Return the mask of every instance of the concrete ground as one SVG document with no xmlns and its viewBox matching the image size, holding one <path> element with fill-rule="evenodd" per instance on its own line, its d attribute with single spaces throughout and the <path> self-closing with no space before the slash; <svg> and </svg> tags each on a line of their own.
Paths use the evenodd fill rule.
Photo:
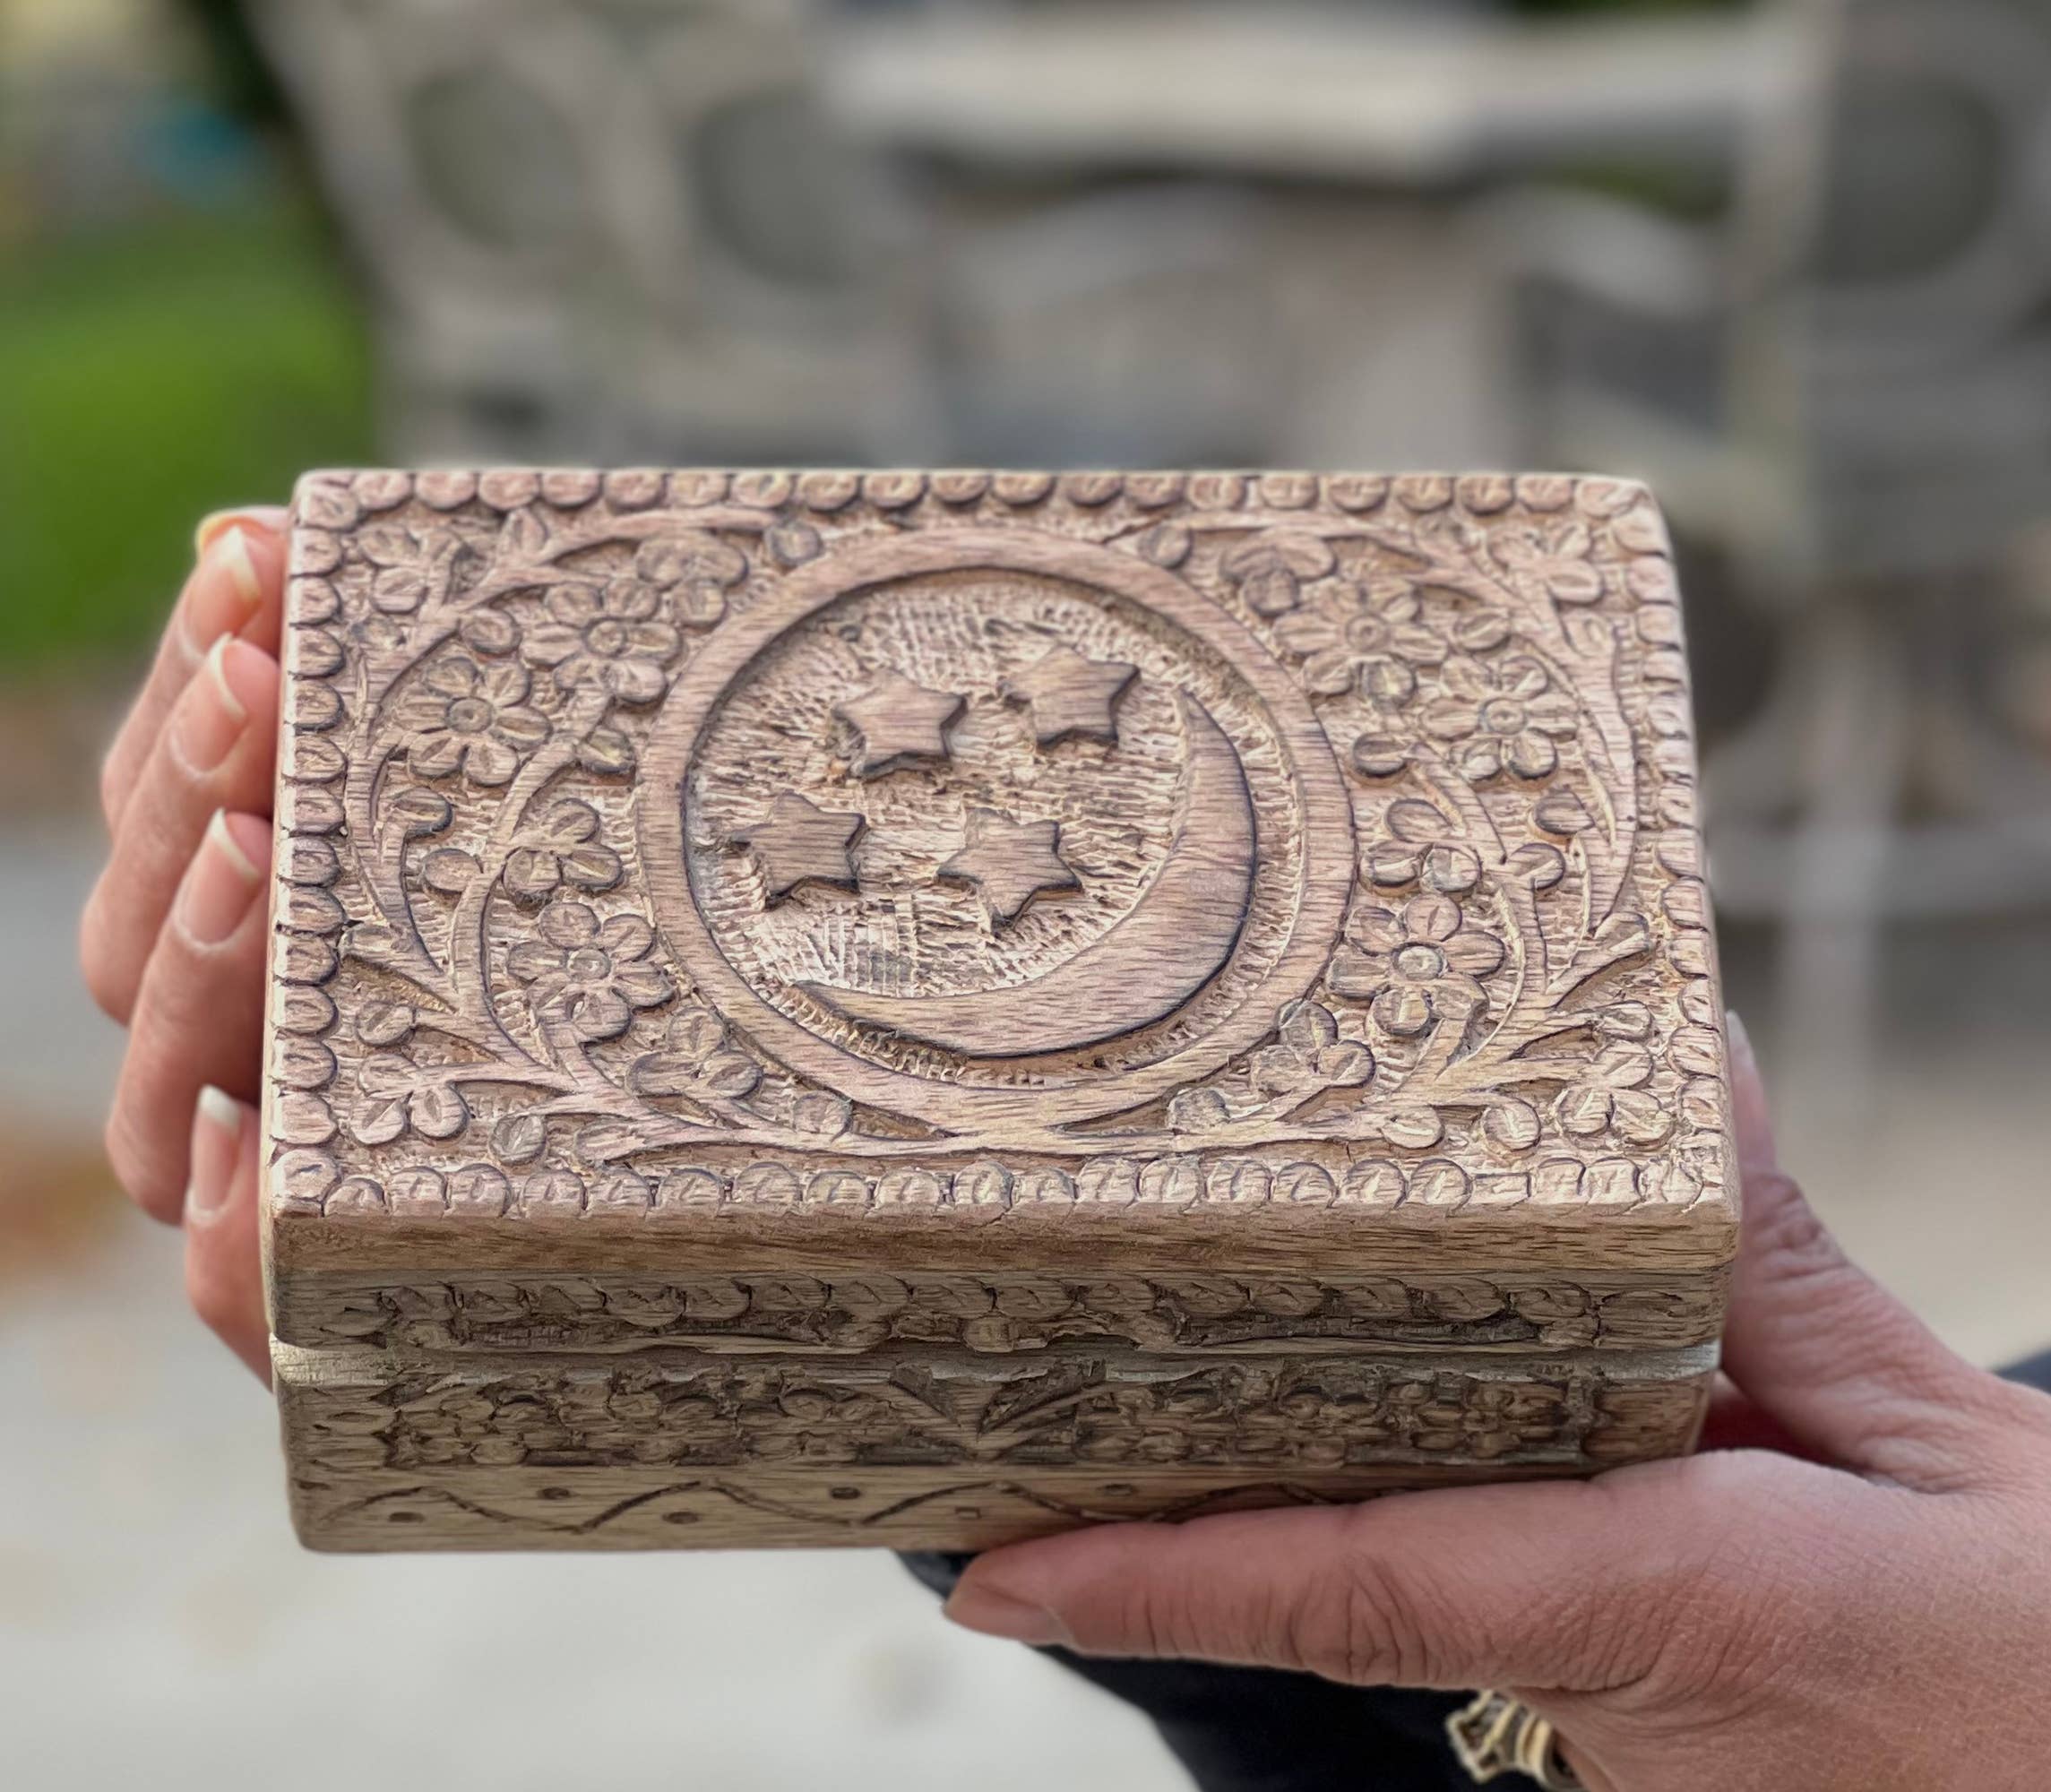
<svg viewBox="0 0 2051 1792">
<path fill-rule="evenodd" d="M 108 1193 L 92 1143 L 118 1037 L 88 1008 L 72 973 L 71 920 L 95 866 L 96 834 L 74 824 L 21 823 L 0 833 L 0 1684 L 8 1688 L 0 1780 L 12 1792 L 79 1792 L 133 1782 L 216 1792 L 283 1777 L 302 1792 L 375 1785 L 383 1792 L 439 1792 L 444 1786 L 775 1788 L 799 1787 L 1163 1791 L 1184 1783 L 1140 1719 L 1028 1653 L 951 1631 L 890 1557 L 866 1553 L 595 1557 L 318 1558 L 297 1550 L 286 1521 L 267 1398 L 185 1314 L 174 1235 L 135 1216 Z M 2051 1341 L 2051 1213 L 2040 1120 L 2051 1086 L 2047 930 L 2020 925 L 1970 938 L 1921 934 L 1889 943 L 1883 1022 L 1866 1079 L 1848 1089 L 1825 1062 L 1776 1064 L 1769 970 L 1756 938 L 1728 936 L 1730 982 L 1773 1074 L 1787 1157 L 1855 1250 L 1964 1351 L 1989 1361 Z"/>
</svg>

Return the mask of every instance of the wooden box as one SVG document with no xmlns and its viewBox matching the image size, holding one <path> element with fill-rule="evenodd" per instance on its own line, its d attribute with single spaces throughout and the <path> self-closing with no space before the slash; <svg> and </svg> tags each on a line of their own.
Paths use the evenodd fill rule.
<svg viewBox="0 0 2051 1792">
<path fill-rule="evenodd" d="M 1676 593 L 1664 526 L 1642 487 L 1614 479 L 1133 473 L 320 472 L 299 485 L 292 539 L 267 1102 L 267 1269 L 292 1506 L 308 1544 L 349 1549 L 858 1544 L 968 1547 L 1069 1525 L 1510 1476 L 1572 1475 L 1689 1448 L 1708 1392 L 1736 1232 L 1726 1064 Z"/>
</svg>

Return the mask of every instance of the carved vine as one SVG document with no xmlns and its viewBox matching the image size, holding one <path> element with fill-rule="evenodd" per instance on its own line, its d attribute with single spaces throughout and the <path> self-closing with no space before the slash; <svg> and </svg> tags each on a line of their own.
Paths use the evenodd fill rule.
<svg viewBox="0 0 2051 1792">
<path fill-rule="evenodd" d="M 1201 1147 L 1188 1199 L 1688 1201 L 1724 1176 L 1721 1041 L 1699 868 L 1676 606 L 1662 530 L 1637 487 L 1600 481 L 1140 475 L 375 474 L 317 477 L 302 486 L 295 549 L 275 1111 L 286 1206 L 425 1212 L 645 1210 L 737 1198 L 880 1203 L 1094 1199 Z M 936 1138 L 802 1081 L 675 981 L 599 798 L 633 775 L 639 735 L 680 667 L 754 584 L 819 556 L 836 533 L 974 516 L 1053 519 L 1063 530 L 1174 571 L 1240 616 L 1306 692 L 1350 780 L 1361 855 L 1342 943 L 1318 987 L 1244 1058 L 1117 1126 Z M 432 1166 L 350 1177 L 324 1147 L 341 1131 L 370 1148 L 415 1138 L 445 1149 Z M 342 1015 L 330 993 L 345 958 L 375 986 Z M 685 1170 L 636 1167 L 678 1146 L 720 1148 Z M 1280 1144 L 1311 1149 L 1296 1165 L 1229 1154 Z M 475 1162 L 451 1167 L 458 1140 L 477 1140 Z"/>
</svg>

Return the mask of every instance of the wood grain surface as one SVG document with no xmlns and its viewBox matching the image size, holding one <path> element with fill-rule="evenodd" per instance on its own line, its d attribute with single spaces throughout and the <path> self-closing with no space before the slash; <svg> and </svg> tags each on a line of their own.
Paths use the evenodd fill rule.
<svg viewBox="0 0 2051 1792">
<path fill-rule="evenodd" d="M 1062 1522 L 1510 1472 L 1572 1472 L 1684 1447 L 1693 1433 L 1736 1236 L 1723 1021 L 1701 854 L 1677 592 L 1657 508 L 1632 482 L 1542 477 L 495 470 L 310 474 L 298 488 L 291 555 L 267 1116 L 267 1262 L 296 1511 L 308 1540 L 357 1548 L 989 1539 Z M 517 1417 L 602 1385 L 635 1412 L 697 1415 L 718 1448 L 654 1417 L 631 1444 L 459 1453 L 413 1439 L 413 1403 L 496 1401 Z M 1021 1398 L 1021 1375 L 1059 1383 L 1062 1419 L 995 1453 L 988 1411 Z M 1146 1473 L 1106 1495 L 1095 1465 L 1129 1444 Z M 344 1449 L 324 1414 L 348 1388 L 358 1430 Z M 1406 1406 L 1468 1417 L 1399 1436 Z M 1004 1471 L 972 1498 L 948 1494 L 965 1468 Z M 1492 1431 L 1502 1400 L 1548 1415 Z M 673 1470 L 718 1469 L 686 1496 Z"/>
</svg>

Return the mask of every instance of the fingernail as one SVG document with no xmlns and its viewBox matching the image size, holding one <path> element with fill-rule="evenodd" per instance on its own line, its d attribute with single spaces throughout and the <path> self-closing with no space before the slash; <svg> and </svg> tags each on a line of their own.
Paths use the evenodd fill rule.
<svg viewBox="0 0 2051 1792">
<path fill-rule="evenodd" d="M 189 643 L 197 651 L 221 635 L 237 633 L 259 606 L 262 591 L 247 535 L 241 523 L 230 521 L 222 532 L 211 541 L 189 585 L 185 604 L 185 633 Z"/>
<path fill-rule="evenodd" d="M 179 898 L 177 918 L 182 929 L 199 945 L 215 945 L 228 939 L 242 922 L 262 883 L 263 874 L 235 840 L 226 825 L 225 811 L 216 811 L 209 824 L 200 849 L 188 870 Z"/>
<path fill-rule="evenodd" d="M 230 527 L 244 522 L 273 530 L 282 529 L 289 519 L 289 511 L 282 506 L 252 504 L 221 509 L 202 518 L 194 532 L 194 561 L 203 559 L 216 540 Z"/>
<path fill-rule="evenodd" d="M 217 1086 L 203 1086 L 198 1098 L 191 1155 L 191 1171 L 184 1205 L 186 1222 L 210 1219 L 223 1205 L 232 1184 L 240 1152 L 240 1142 L 248 1109 Z"/>
<path fill-rule="evenodd" d="M 969 1630 L 1037 1646 L 1071 1643 L 1073 1640 L 1064 1624 L 1049 1610 L 970 1579 L 958 1585 L 943 1607 L 945 1617 Z"/>
<path fill-rule="evenodd" d="M 1730 1054 L 1734 1064 L 1742 1061 L 1749 1065 L 1756 1066 L 1756 1059 L 1748 1031 L 1739 1013 L 1733 1007 L 1725 1011 L 1727 1035 Z"/>
<path fill-rule="evenodd" d="M 179 756 L 193 772 L 209 773 L 227 759 L 247 723 L 250 713 L 228 676 L 226 660 L 235 638 L 225 633 L 215 640 L 186 694 L 178 704 L 172 738 Z"/>
</svg>

